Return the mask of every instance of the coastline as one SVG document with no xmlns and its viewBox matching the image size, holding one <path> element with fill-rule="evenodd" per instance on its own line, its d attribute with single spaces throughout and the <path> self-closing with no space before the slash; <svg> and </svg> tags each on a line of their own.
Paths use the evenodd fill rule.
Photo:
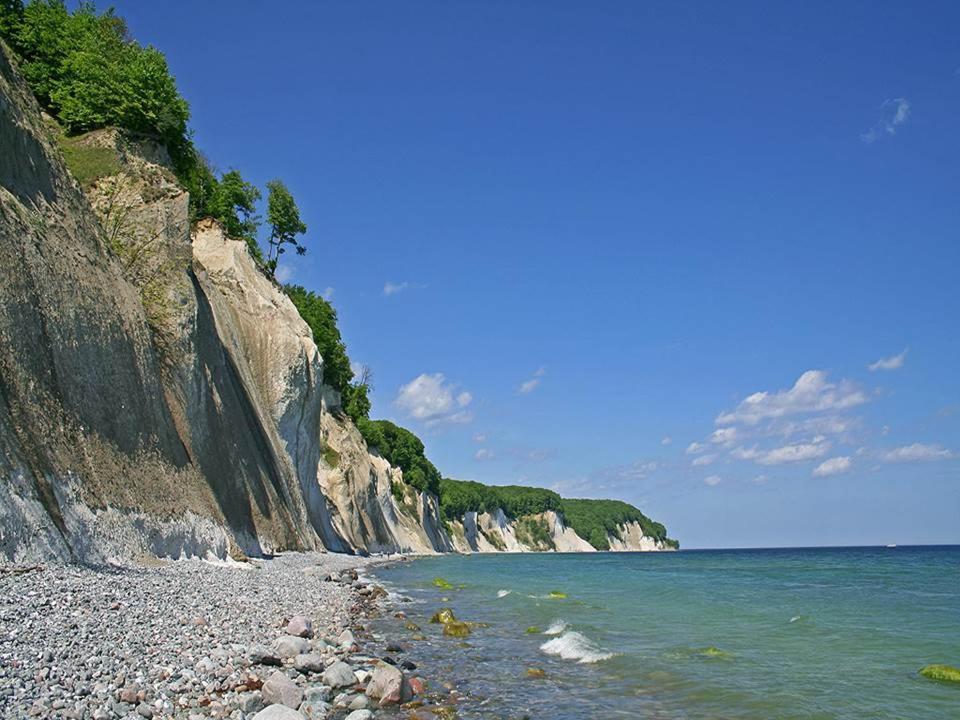
<svg viewBox="0 0 960 720">
<path fill-rule="evenodd" d="M 379 660 L 385 653 L 400 654 L 398 645 L 379 646 L 370 631 L 370 620 L 381 613 L 382 586 L 365 576 L 364 570 L 407 561 L 406 556 L 368 557 L 330 553 L 284 553 L 265 560 L 214 562 L 193 559 L 172 561 L 150 560 L 139 566 L 86 567 L 74 565 L 0 566 L 0 718 L 185 718 L 227 717 L 238 720 L 277 718 L 334 718 L 369 719 L 378 706 L 392 701 L 368 696 L 379 677 L 381 685 L 401 674 L 399 700 L 406 702 L 424 693 L 424 683 L 407 672 L 417 666 L 402 659 L 394 662 L 408 666 L 399 673 Z M 263 710 L 278 699 L 300 711 Z"/>
</svg>

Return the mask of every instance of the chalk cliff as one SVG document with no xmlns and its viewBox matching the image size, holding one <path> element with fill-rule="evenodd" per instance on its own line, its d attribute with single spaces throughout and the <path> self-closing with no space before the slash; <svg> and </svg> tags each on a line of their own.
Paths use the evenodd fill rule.
<svg viewBox="0 0 960 720">
<path fill-rule="evenodd" d="M 449 522 L 449 527 L 454 549 L 461 553 L 484 552 L 597 552 L 595 548 L 566 524 L 562 514 L 550 511 L 514 518 L 507 517 L 502 510 L 497 509 L 492 512 L 466 512 L 461 520 Z M 619 525 L 616 532 L 607 534 L 607 540 L 612 552 L 628 551 L 638 552 L 672 550 L 672 546 L 656 538 L 645 536 L 639 524 L 632 522 Z"/>
<path fill-rule="evenodd" d="M 336 394 L 323 386 L 323 361 L 302 318 L 282 290 L 259 270 L 242 242 L 230 240 L 212 220 L 189 228 L 187 195 L 175 185 L 163 148 L 107 130 L 92 133 L 81 142 L 116 152 L 118 170 L 82 190 L 67 169 L 52 132 L 4 51 L 0 51 L 0 265 L 0 465 L 0 555 L 19 560 L 51 557 L 95 562 L 141 554 L 241 556 L 294 548 L 342 551 L 429 552 L 449 549 L 432 496 L 420 497 L 413 512 L 400 512 L 389 486 L 401 472 L 369 452 L 358 432 L 338 410 Z M 114 248 L 133 240 L 150 251 L 134 258 Z"/>
<path fill-rule="evenodd" d="M 244 241 L 230 239 L 214 220 L 189 223 L 189 196 L 177 184 L 165 149 L 153 142 L 108 129 L 70 140 L 72 147 L 99 159 L 109 169 L 80 184 L 65 164 L 54 123 L 43 115 L 0 42 L 0 559 L 101 562 L 143 556 L 253 556 L 289 549 L 365 552 L 594 551 L 553 511 L 513 519 L 498 510 L 443 523 L 437 497 L 404 484 L 402 472 L 368 446 L 324 380 L 324 362 L 308 327 L 285 292 L 257 266 Z M 608 538 L 612 550 L 654 550 L 663 546 L 630 524 Z"/>
</svg>

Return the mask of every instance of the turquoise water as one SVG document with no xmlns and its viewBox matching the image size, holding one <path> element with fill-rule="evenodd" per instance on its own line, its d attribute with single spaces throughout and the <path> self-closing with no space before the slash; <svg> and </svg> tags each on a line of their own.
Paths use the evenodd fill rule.
<svg viewBox="0 0 960 720">
<path fill-rule="evenodd" d="M 378 569 L 376 576 L 402 598 L 397 605 L 422 627 L 427 640 L 411 642 L 410 656 L 420 664 L 423 676 L 452 681 L 469 698 L 459 707 L 459 718 L 530 718 L 772 719 L 863 720 L 869 718 L 924 720 L 960 719 L 960 686 L 933 682 L 918 676 L 918 669 L 928 663 L 960 664 L 960 547 L 928 547 L 697 551 L 675 553 L 492 555 L 427 558 Z M 442 606 L 450 606 L 461 620 L 490 623 L 488 628 L 475 628 L 464 647 L 427 620 Z M 377 630 L 390 639 L 408 640 L 411 632 L 392 617 L 380 620 Z M 444 591 L 432 585 L 437 575 L 462 588 Z M 527 677 L 530 666 L 546 671 L 546 678 Z M 546 597 L 552 590 L 567 594 L 566 599 Z"/>
</svg>

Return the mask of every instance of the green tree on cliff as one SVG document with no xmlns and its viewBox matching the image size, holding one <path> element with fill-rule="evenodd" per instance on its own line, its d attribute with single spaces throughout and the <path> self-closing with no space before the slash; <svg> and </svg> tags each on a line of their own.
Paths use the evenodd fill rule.
<svg viewBox="0 0 960 720">
<path fill-rule="evenodd" d="M 323 359 L 323 382 L 343 394 L 354 376 L 337 323 L 337 313 L 328 301 L 316 294 L 298 285 L 286 285 L 285 291 L 312 332 L 313 339 Z"/>
<path fill-rule="evenodd" d="M 220 221 L 229 236 L 246 240 L 252 254 L 259 262 L 263 262 L 262 252 L 256 241 L 256 234 L 260 224 L 260 218 L 256 213 L 256 203 L 262 196 L 257 187 L 243 179 L 239 171 L 231 170 L 224 174 L 214 185 L 209 204 L 209 211 L 212 216 Z"/>
<path fill-rule="evenodd" d="M 267 265 L 271 273 L 275 271 L 279 257 L 286 250 L 285 245 L 293 245 L 298 255 L 306 254 L 306 248 L 298 242 L 297 236 L 307 232 L 307 227 L 301 220 L 299 210 L 291 194 L 283 182 L 279 180 L 273 180 L 267 183 L 268 195 L 268 206 L 267 219 L 271 227 Z"/>
<path fill-rule="evenodd" d="M 92 2 L 82 2 L 72 15 L 61 0 L 35 0 L 26 5 L 10 0 L 3 0 L 0 16 L 0 31 L 19 55 L 21 69 L 41 104 L 56 117 L 69 133 L 78 133 L 105 126 L 114 126 L 157 137 L 177 157 L 191 145 L 187 131 L 189 107 L 178 91 L 163 54 L 154 48 L 141 46 L 130 39 L 125 21 L 110 10 L 98 15 Z"/>
<path fill-rule="evenodd" d="M 362 419 L 368 419 L 372 405 L 368 395 L 373 391 L 372 380 L 372 372 L 368 366 L 362 366 L 351 382 L 342 390 L 342 403 L 344 411 L 356 424 Z"/>
<path fill-rule="evenodd" d="M 0 0 L 0 37 L 7 38 L 11 38 L 19 26 L 23 18 L 24 10 L 22 0 Z"/>
</svg>

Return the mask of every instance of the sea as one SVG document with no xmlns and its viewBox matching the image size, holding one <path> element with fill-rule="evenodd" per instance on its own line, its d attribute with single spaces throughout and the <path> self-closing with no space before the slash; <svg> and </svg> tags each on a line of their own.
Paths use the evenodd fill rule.
<svg viewBox="0 0 960 720">
<path fill-rule="evenodd" d="M 917 670 L 931 662 L 960 666 L 960 546 L 885 547 L 683 551 L 672 553 L 504 554 L 430 557 L 376 568 L 374 575 L 389 588 L 392 607 L 373 628 L 382 638 L 407 644 L 420 674 L 432 682 L 450 682 L 465 698 L 456 709 L 458 718 L 552 719 L 643 718 L 670 720 L 863 720 L 867 719 L 960 720 L 960 685 L 927 680 Z M 465 641 L 441 635 L 441 626 L 428 623 L 432 613 L 449 606 L 460 620 L 478 624 Z M 419 642 L 392 613 L 401 610 L 423 630 Z"/>
</svg>

